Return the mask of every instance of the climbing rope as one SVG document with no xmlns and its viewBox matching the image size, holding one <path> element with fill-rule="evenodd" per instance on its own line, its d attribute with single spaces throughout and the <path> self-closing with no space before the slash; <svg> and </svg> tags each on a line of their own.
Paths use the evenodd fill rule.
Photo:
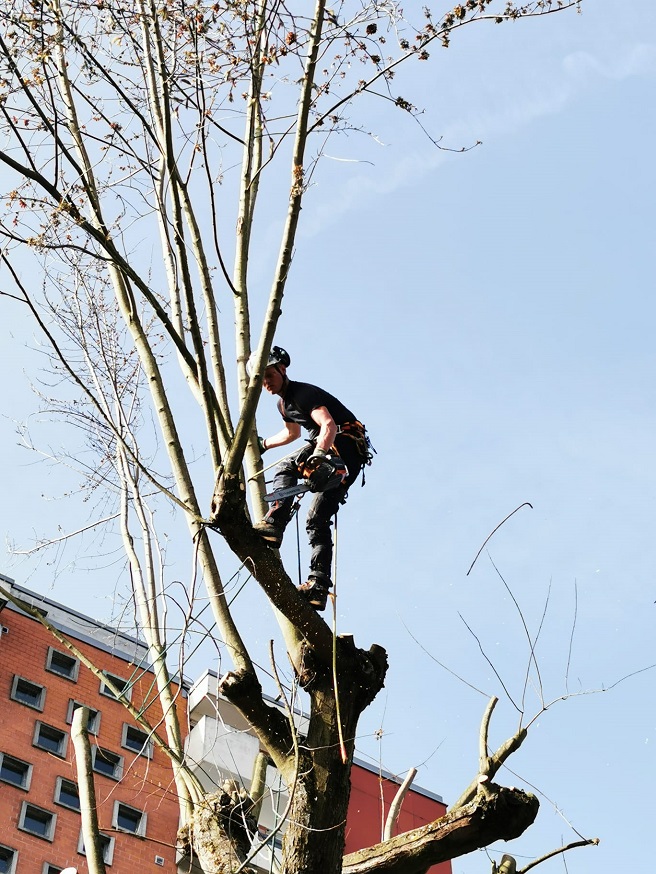
<svg viewBox="0 0 656 874">
<path fill-rule="evenodd" d="M 338 514 L 336 514 L 334 523 L 335 531 L 333 557 L 333 592 L 331 599 L 333 608 L 332 649 L 332 662 L 333 686 L 335 698 L 337 723 L 341 756 L 343 764 L 347 763 L 348 757 L 344 740 L 342 726 L 337 679 L 337 655 L 336 612 L 337 590 L 337 556 L 338 534 L 337 524 Z"/>
<path fill-rule="evenodd" d="M 300 514 L 296 513 L 296 527 L 297 549 L 297 563 L 298 583 L 299 587 L 302 583 L 301 558 L 300 532 L 299 521 L 299 515 Z"/>
</svg>

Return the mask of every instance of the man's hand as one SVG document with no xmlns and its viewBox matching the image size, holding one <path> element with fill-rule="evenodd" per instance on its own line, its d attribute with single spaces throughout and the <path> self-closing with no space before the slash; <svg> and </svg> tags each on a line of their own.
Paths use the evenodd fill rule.
<svg viewBox="0 0 656 874">
<path fill-rule="evenodd" d="M 265 451 L 266 453 L 267 448 L 265 444 L 265 437 L 264 439 L 258 435 L 257 439 L 259 451 L 260 451 L 260 454 L 264 454 Z"/>
<path fill-rule="evenodd" d="M 308 460 L 306 464 L 306 469 L 310 471 L 307 479 L 311 492 L 320 492 L 324 490 L 335 471 L 334 464 L 324 455 L 319 455 L 315 453 Z"/>
<path fill-rule="evenodd" d="M 337 456 L 316 454 L 316 451 L 308 460 L 305 465 L 305 475 L 310 489 L 313 493 L 320 492 L 339 486 L 347 476 L 347 470 L 341 458 Z"/>
</svg>

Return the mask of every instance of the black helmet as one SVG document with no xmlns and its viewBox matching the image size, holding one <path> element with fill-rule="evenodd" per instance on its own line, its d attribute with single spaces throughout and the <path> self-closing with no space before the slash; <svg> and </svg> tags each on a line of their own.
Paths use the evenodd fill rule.
<svg viewBox="0 0 656 874">
<path fill-rule="evenodd" d="M 268 367 L 274 365 L 283 365 L 286 369 L 290 364 L 290 357 L 286 350 L 278 346 L 273 346 L 269 354 L 268 360 L 265 367 Z M 249 377 L 252 375 L 252 370 L 256 360 L 256 350 L 250 356 L 246 366 L 246 370 Z"/>
</svg>

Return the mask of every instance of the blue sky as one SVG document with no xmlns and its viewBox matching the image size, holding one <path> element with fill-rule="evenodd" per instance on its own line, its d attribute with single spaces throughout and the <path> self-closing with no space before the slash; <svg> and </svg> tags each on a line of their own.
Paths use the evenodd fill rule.
<svg viewBox="0 0 656 874">
<path fill-rule="evenodd" d="M 438 151 L 409 117 L 370 98 L 357 111 L 372 133 L 332 142 L 304 206 L 301 230 L 277 339 L 292 354 L 292 376 L 322 385 L 342 399 L 368 426 L 378 453 L 363 491 L 355 486 L 338 524 L 338 624 L 363 646 L 376 642 L 389 648 L 391 666 L 386 688 L 362 719 L 359 751 L 397 773 L 419 765 L 418 783 L 453 801 L 477 771 L 477 730 L 486 700 L 436 664 L 427 652 L 487 695 L 504 693 L 464 619 L 516 701 L 520 698 L 529 654 L 523 629 L 501 573 L 534 633 L 549 602 L 537 653 L 546 699 L 603 688 L 655 662 L 653 626 L 656 615 L 654 322 L 654 87 L 656 76 L 656 8 L 648 0 L 583 2 L 583 12 L 506 25 L 466 28 L 426 64 L 398 73 L 397 91 L 426 109 L 421 123 L 451 149 L 483 141 L 467 154 Z M 655 672 L 646 671 L 600 694 L 571 697 L 541 715 L 503 782 L 534 786 L 545 795 L 538 823 L 518 845 L 524 861 L 576 838 L 553 805 L 586 837 L 600 837 L 600 847 L 570 852 L 566 859 L 569 874 L 643 870 L 645 837 L 653 826 L 648 787 L 655 781 Z M 81 524 L 62 501 L 51 499 L 66 489 L 66 472 L 39 464 L 17 447 L 12 421 L 36 409 L 24 376 L 39 358 L 18 310 L 4 303 L 0 350 L 3 358 L 0 435 L 4 461 L 0 531 L 22 546 L 37 534 Z M 69 550 L 39 562 L 20 560 L 5 551 L 2 573 L 94 615 L 111 620 L 119 567 L 105 561 L 89 587 L 82 558 Z M 259 228 L 261 244 L 250 275 L 255 300 L 264 301 L 281 224 L 273 209 Z M 251 588 L 248 601 L 236 607 L 255 648 L 263 652 L 274 631 L 263 599 Z M 501 698 L 491 736 L 497 744 L 517 726 L 517 709 Z M 477 853 L 453 864 L 454 874 L 476 874 L 490 867 Z M 264 397 L 259 416 L 261 434 L 279 428 L 273 402 Z M 528 501 L 492 538 L 469 575 L 465 575 L 483 541 L 507 514 Z M 291 536 L 284 547 L 293 573 L 296 547 Z M 526 712 L 537 712 L 537 693 L 530 692 Z M 540 867 L 542 872 L 563 870 L 559 859 Z"/>
</svg>

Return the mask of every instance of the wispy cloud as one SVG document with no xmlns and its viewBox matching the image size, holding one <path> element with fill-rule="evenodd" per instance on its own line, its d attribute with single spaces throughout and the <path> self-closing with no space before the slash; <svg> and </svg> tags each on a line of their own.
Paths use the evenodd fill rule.
<svg viewBox="0 0 656 874">
<path fill-rule="evenodd" d="M 636 76 L 648 76 L 656 73 L 656 44 L 640 43 L 630 48 L 622 54 L 609 58 L 602 58 L 583 51 L 576 52 L 569 55 L 563 60 L 563 69 L 573 79 L 587 79 L 592 81 L 599 78 L 619 81 Z"/>
<path fill-rule="evenodd" d="M 656 45 L 641 43 L 619 50 L 613 46 L 605 56 L 580 50 L 566 55 L 558 66 L 543 77 L 516 81 L 502 90 L 505 100 L 496 95 L 496 105 L 488 110 L 480 106 L 469 113 L 468 117 L 453 121 L 443 129 L 443 143 L 468 144 L 478 139 L 485 143 L 508 136 L 541 118 L 559 113 L 588 93 L 609 80 L 619 81 L 636 76 L 653 76 L 656 72 Z M 417 147 L 397 161 L 390 161 L 387 153 L 375 171 L 356 175 L 333 187 L 330 196 L 323 190 L 321 199 L 314 203 L 311 194 L 307 201 L 301 232 L 303 236 L 314 236 L 339 221 L 340 217 L 353 210 L 370 208 L 372 203 L 418 181 L 427 174 L 432 174 L 446 162 L 463 159 L 451 153 L 438 150 L 421 150 Z"/>
</svg>

